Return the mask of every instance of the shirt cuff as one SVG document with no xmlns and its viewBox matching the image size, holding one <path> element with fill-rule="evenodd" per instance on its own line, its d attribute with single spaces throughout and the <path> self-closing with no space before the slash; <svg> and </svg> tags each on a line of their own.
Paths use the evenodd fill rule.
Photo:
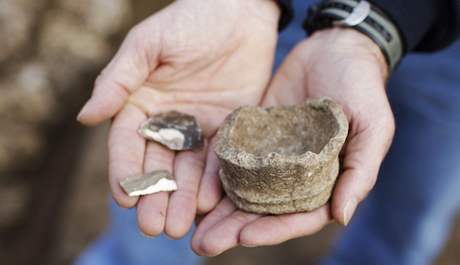
<svg viewBox="0 0 460 265">
<path fill-rule="evenodd" d="M 422 1 L 418 0 L 393 1 L 387 0 L 368 0 L 373 4 L 383 11 L 395 24 L 399 29 L 403 40 L 405 52 L 414 51 L 433 51 L 441 49 L 453 42 L 457 38 L 459 33 L 458 18 L 460 7 L 451 1 L 443 0 L 426 0 Z"/>
<path fill-rule="evenodd" d="M 293 13 L 292 0 L 278 0 L 275 2 L 277 2 L 281 10 L 281 16 L 279 22 L 279 31 L 281 31 L 288 26 L 288 24 L 292 21 L 294 12 Z"/>
</svg>

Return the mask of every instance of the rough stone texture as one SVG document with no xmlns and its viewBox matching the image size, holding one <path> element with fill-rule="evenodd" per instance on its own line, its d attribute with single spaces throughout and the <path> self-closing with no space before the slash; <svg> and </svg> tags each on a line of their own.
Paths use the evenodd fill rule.
<svg viewBox="0 0 460 265">
<path fill-rule="evenodd" d="M 58 0 L 0 0 L 0 36 L 4 36 L 0 44 L 0 126 L 4 130 L 0 135 L 0 173 L 34 169 L 38 168 L 48 149 L 46 138 L 60 124 L 77 114 L 76 109 L 80 107 L 91 89 L 91 83 L 100 69 L 108 60 L 116 47 L 114 42 L 128 27 L 131 14 L 131 2 L 127 0 L 88 0 L 80 1 Z"/>
<path fill-rule="evenodd" d="M 81 13 L 77 7 L 65 5 L 64 0 L 0 0 L 0 129 L 0 199 L 4 206 L 0 211 L 0 264 L 31 264 L 46 263 L 34 255 L 44 255 L 49 252 L 43 248 L 52 246 L 52 230 L 56 228 L 58 206 L 66 199 L 60 194 L 66 194 L 66 188 L 60 180 L 72 181 L 66 173 L 71 171 L 76 162 L 72 159 L 79 154 L 78 144 L 83 136 L 83 128 L 76 124 L 75 118 L 84 101 L 90 94 L 94 80 L 101 69 L 108 61 L 131 23 L 130 19 L 132 2 L 128 0 L 94 0 L 74 1 L 88 6 Z M 54 163 L 54 158 L 61 158 L 66 162 Z M 74 141 L 67 141 L 67 137 L 72 134 Z M 21 262 L 27 259 L 31 262 Z"/>
<path fill-rule="evenodd" d="M 140 127 L 138 131 L 140 135 L 149 140 L 155 141 L 166 146 L 167 147 L 172 150 L 194 150 L 202 148 L 204 142 L 201 128 L 196 120 L 193 116 L 175 111 L 161 113 L 153 116 L 143 123 Z"/>
<path fill-rule="evenodd" d="M 99 35 L 108 37 L 118 32 L 120 28 L 126 27 L 127 18 L 131 17 L 130 10 L 131 3 L 126 0 L 81 0 L 77 1 L 73 0 L 59 0 L 59 3 L 62 8 L 78 17 L 88 28 Z"/>
<path fill-rule="evenodd" d="M 43 0 L 0 0 L 0 35 L 2 39 L 0 43 L 0 63 L 7 61 L 12 58 L 22 57 L 23 53 L 22 49 L 25 48 L 31 39 L 37 12 L 43 5 L 45 1 Z"/>
<path fill-rule="evenodd" d="M 121 181 L 120 184 L 124 191 L 130 196 L 135 196 L 146 195 L 155 193 L 163 191 L 172 191 L 177 190 L 177 185 L 172 175 L 169 171 L 163 170 L 158 170 L 146 174 L 141 176 L 130 177 L 126 179 Z"/>
<path fill-rule="evenodd" d="M 257 107 L 243 107 L 235 111 L 226 119 L 225 123 L 218 133 L 218 142 L 215 150 L 220 160 L 222 169 L 220 175 L 225 190 L 230 199 L 240 208 L 249 212 L 268 214 L 280 214 L 307 211 L 313 210 L 325 204 L 329 198 L 339 171 L 338 155 L 346 139 L 348 131 L 348 121 L 340 106 L 329 99 L 308 100 L 304 104 L 287 107 L 276 107 L 264 109 Z"/>
</svg>

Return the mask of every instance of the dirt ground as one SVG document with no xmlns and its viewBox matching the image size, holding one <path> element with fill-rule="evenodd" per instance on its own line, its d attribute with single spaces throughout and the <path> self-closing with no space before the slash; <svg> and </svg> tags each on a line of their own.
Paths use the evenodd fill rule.
<svg viewBox="0 0 460 265">
<path fill-rule="evenodd" d="M 52 139 L 57 144 L 46 161 L 42 174 L 43 179 L 36 187 L 43 192 L 37 193 L 37 203 L 32 205 L 28 223 L 22 224 L 20 229 L 11 232 L 12 244 L 17 245 L 15 253 L 7 253 L 11 257 L 17 257 L 23 255 L 24 259 L 8 259 L 0 260 L 0 264 L 11 265 L 33 264 L 54 265 L 70 265 L 83 249 L 100 235 L 108 223 L 108 209 L 109 193 L 107 179 L 107 163 L 106 140 L 108 125 L 101 126 L 97 128 L 85 129 L 71 121 L 67 128 L 63 129 L 60 138 Z M 291 241 L 278 246 L 252 249 L 237 248 L 218 257 L 207 260 L 206 265 L 228 265 L 239 264 L 243 265 L 308 264 L 313 264 L 326 254 L 333 240 L 340 231 L 340 226 L 331 225 L 316 235 Z M 460 242 L 460 222 L 451 234 L 449 242 L 438 259 L 437 265 L 451 265 L 460 264 L 460 253 L 458 249 Z M 158 7 L 165 4 L 168 0 L 135 0 L 135 13 L 138 20 L 150 14 Z M 46 196 L 46 203 L 38 201 Z M 3 247 L 0 243 L 0 254 Z"/>
</svg>

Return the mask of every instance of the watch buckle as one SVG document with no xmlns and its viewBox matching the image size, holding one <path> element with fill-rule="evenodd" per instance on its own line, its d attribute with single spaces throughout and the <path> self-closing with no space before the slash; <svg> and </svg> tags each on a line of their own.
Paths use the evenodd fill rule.
<svg viewBox="0 0 460 265">
<path fill-rule="evenodd" d="M 332 23 L 336 26 L 345 26 L 352 27 L 357 25 L 363 22 L 369 15 L 371 11 L 371 7 L 370 3 L 364 0 L 358 3 L 348 17 L 342 20 L 335 21 Z"/>
</svg>

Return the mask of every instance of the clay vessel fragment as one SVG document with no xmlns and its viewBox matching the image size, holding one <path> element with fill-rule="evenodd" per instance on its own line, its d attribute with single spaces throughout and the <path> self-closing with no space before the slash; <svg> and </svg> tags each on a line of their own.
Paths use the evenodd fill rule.
<svg viewBox="0 0 460 265">
<path fill-rule="evenodd" d="M 218 140 L 215 151 L 221 163 L 220 177 L 226 194 L 235 204 L 238 208 L 250 212 L 265 214 L 278 214 L 311 211 L 324 205 L 329 199 L 339 172 L 339 164 L 338 155 L 346 139 L 348 131 L 348 121 L 340 106 L 328 98 L 318 100 L 310 100 L 296 106 L 264 108 L 256 107 L 241 107 L 228 116 L 223 126 L 218 132 Z"/>
<path fill-rule="evenodd" d="M 203 147 L 204 141 L 201 127 L 193 116 L 175 111 L 169 111 L 171 112 L 160 113 L 151 117 L 143 123 L 141 125 L 138 130 L 139 134 L 145 138 L 145 139 L 157 142 L 165 146 L 171 150 L 179 151 L 186 150 L 196 150 Z"/>
</svg>

